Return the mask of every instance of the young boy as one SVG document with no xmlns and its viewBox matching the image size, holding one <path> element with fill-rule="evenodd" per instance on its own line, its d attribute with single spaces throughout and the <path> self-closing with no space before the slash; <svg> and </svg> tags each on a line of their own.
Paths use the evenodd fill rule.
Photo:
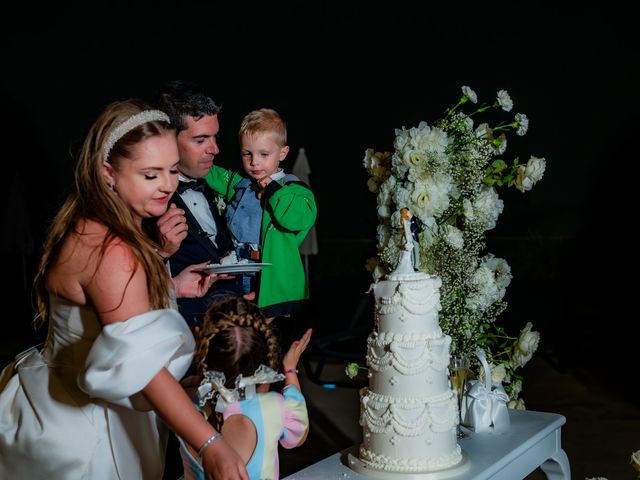
<svg viewBox="0 0 640 480">
<path fill-rule="evenodd" d="M 264 108 L 247 113 L 241 124 L 239 135 L 243 167 L 247 177 L 214 165 L 204 180 L 217 193 L 223 196 L 227 205 L 225 214 L 238 259 L 245 259 L 273 264 L 264 268 L 257 277 L 242 277 L 245 293 L 257 290 L 257 303 L 269 321 L 278 316 L 288 316 L 300 309 L 302 303 L 309 295 L 307 282 L 298 248 L 315 222 L 317 212 L 314 196 L 309 187 L 293 175 L 284 173 L 279 165 L 289 152 L 285 123 L 276 111 Z"/>
</svg>

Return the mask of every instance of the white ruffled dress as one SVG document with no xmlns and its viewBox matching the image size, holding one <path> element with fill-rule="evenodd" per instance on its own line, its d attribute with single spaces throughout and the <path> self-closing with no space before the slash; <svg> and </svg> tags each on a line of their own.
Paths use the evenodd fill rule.
<svg viewBox="0 0 640 480">
<path fill-rule="evenodd" d="M 191 362 L 195 343 L 187 324 L 177 311 L 170 309 L 154 310 L 102 328 L 92 308 L 74 304 L 51 294 L 50 336 L 42 353 L 34 347 L 22 353 L 2 371 L 0 378 L 0 479 L 89 479 L 93 480 L 134 479 L 161 479 L 168 429 L 150 408 L 140 391 L 164 366 L 176 377 L 181 379 Z"/>
</svg>

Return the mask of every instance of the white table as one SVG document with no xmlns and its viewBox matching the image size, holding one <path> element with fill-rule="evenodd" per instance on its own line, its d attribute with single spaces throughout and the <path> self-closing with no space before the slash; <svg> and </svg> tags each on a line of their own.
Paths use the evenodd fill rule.
<svg viewBox="0 0 640 480">
<path fill-rule="evenodd" d="M 522 479 L 539 467 L 543 470 L 549 480 L 571 480 L 570 467 L 568 457 L 561 447 L 561 428 L 567 420 L 562 415 L 551 413 L 521 410 L 510 410 L 511 429 L 504 433 L 477 433 L 464 429 L 468 436 L 458 441 L 469 466 L 454 476 L 447 476 L 446 470 L 424 475 L 409 475 L 404 478 L 446 478 L 454 480 L 511 480 Z M 331 456 L 287 477 L 283 480 L 329 480 L 334 479 L 347 480 L 370 479 L 371 477 L 358 473 L 348 466 L 349 454 L 357 456 L 357 445 Z M 389 474 L 389 479 L 397 476 Z"/>
</svg>

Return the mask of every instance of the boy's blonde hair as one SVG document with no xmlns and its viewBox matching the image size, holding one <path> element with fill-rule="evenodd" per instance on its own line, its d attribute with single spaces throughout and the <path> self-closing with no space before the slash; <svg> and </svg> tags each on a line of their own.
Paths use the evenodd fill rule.
<svg viewBox="0 0 640 480">
<path fill-rule="evenodd" d="M 242 121 L 239 131 L 239 135 L 240 141 L 245 133 L 249 136 L 258 134 L 271 133 L 275 134 L 275 139 L 279 146 L 283 147 L 287 145 L 287 132 L 285 123 L 282 118 L 275 110 L 267 108 L 264 108 L 252 111 L 246 115 Z"/>
</svg>

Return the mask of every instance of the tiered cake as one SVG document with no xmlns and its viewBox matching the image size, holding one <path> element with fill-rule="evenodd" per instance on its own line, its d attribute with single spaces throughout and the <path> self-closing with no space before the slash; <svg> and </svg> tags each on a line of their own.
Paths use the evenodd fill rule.
<svg viewBox="0 0 640 480">
<path fill-rule="evenodd" d="M 367 364 L 369 368 L 369 387 L 361 389 L 361 409 L 360 424 L 363 428 L 363 440 L 359 452 L 359 459 L 366 468 L 387 472 L 424 473 L 451 468 L 462 462 L 462 453 L 456 439 L 457 409 L 455 396 L 448 382 L 448 367 L 451 338 L 442 332 L 438 323 L 440 278 L 414 271 L 411 260 L 410 242 L 406 241 L 397 269 L 372 287 L 375 298 L 376 327 L 368 339 Z"/>
</svg>

